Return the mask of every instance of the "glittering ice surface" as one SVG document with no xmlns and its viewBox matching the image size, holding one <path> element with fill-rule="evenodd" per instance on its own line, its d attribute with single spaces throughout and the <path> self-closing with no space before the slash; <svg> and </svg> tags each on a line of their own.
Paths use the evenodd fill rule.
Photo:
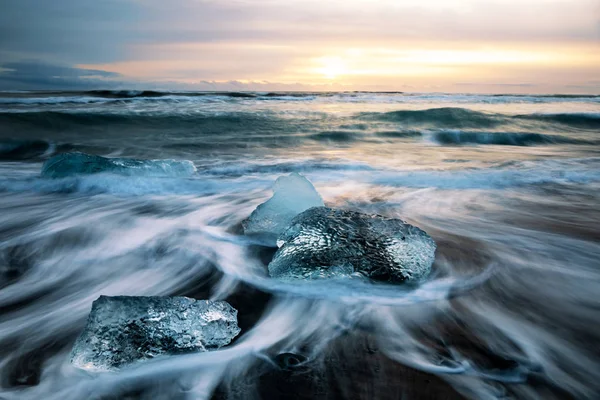
<svg viewBox="0 0 600 400">
<path fill-rule="evenodd" d="M 261 235 L 274 245 L 278 235 L 282 233 L 295 216 L 312 207 L 317 207 L 324 206 L 323 200 L 312 184 L 303 176 L 297 173 L 293 173 L 288 176 L 282 176 L 277 179 L 273 188 L 274 195 L 266 202 L 257 207 L 243 224 L 244 232 L 248 235 Z"/>
<path fill-rule="evenodd" d="M 268 267 L 270 275 L 275 278 L 286 280 L 352 277 L 366 277 L 377 280 L 395 283 L 420 280 L 428 275 L 435 256 L 436 245 L 432 238 L 423 231 L 398 219 L 324 207 L 314 207 L 295 217 L 290 225 L 280 236 L 277 242 L 279 249 Z"/>
<path fill-rule="evenodd" d="M 122 296 L 114 297 L 102 296 L 94 302 L 85 328 L 73 347 L 71 361 L 76 367 L 96 372 L 116 370 L 125 365 L 163 355 L 210 351 L 226 345 L 240 332 L 237 322 L 237 311 L 226 302 L 198 300 L 182 297 L 134 297 Z"/>
</svg>

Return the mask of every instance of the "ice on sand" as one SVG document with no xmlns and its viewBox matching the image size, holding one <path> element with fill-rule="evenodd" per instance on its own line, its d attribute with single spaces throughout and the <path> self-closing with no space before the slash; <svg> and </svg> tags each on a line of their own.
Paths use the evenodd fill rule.
<svg viewBox="0 0 600 400">
<path fill-rule="evenodd" d="M 435 256 L 436 244 L 430 236 L 420 229 L 401 220 L 386 217 L 324 207 L 310 209 L 295 217 L 288 228 L 280 235 L 277 244 L 279 248 L 268 268 L 270 276 L 285 280 L 304 280 L 349 277 L 366 277 L 376 280 L 395 283 L 421 280 L 428 275 Z"/>
<path fill-rule="evenodd" d="M 72 349 L 71 362 L 78 368 L 96 372 L 116 370 L 123 366 L 139 361 L 151 359 L 158 356 L 215 350 L 230 343 L 233 338 L 241 332 L 237 324 L 237 311 L 226 302 L 198 300 L 182 297 L 136 297 L 122 296 L 114 297 L 102 296 L 94 302 L 85 328 Z"/>
<path fill-rule="evenodd" d="M 304 211 L 313 207 L 319 207 L 324 206 L 323 200 L 312 184 L 303 176 L 297 173 L 293 173 L 288 176 L 282 176 L 277 179 L 273 188 L 274 195 L 267 201 L 256 208 L 249 217 L 243 223 L 244 232 L 248 235 L 255 235 L 260 236 L 274 245 L 276 241 L 277 236 L 282 233 L 292 220 L 296 216 Z"/>
</svg>

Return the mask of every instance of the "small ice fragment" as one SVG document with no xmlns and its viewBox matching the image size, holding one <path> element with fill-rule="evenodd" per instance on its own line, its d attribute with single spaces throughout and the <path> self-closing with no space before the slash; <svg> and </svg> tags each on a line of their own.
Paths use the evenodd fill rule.
<svg viewBox="0 0 600 400">
<path fill-rule="evenodd" d="M 279 248 L 268 268 L 271 277 L 286 280 L 309 280 L 313 279 L 367 277 L 372 279 L 396 283 L 421 280 L 428 275 L 435 256 L 436 245 L 432 238 L 420 229 L 398 219 L 324 207 L 310 209 L 295 217 L 289 226 L 278 238 Z"/>
<path fill-rule="evenodd" d="M 244 232 L 248 235 L 255 235 L 262 236 L 271 243 L 275 244 L 277 236 L 282 233 L 292 220 L 296 216 L 304 211 L 313 207 L 320 207 L 324 206 L 323 200 L 312 184 L 303 176 L 297 173 L 293 173 L 288 176 L 282 176 L 277 179 L 273 188 L 274 195 L 264 203 L 259 205 L 243 223 Z"/>
<path fill-rule="evenodd" d="M 193 175 L 197 169 L 191 161 L 183 160 L 142 160 L 122 158 L 109 158 L 81 153 L 76 152 L 74 153 L 64 153 L 53 157 L 46 161 L 43 165 L 41 173 L 42 177 L 53 178 L 62 178 L 74 175 L 86 175 L 98 173 L 110 173 L 129 176 L 177 177 L 185 177 Z"/>
<path fill-rule="evenodd" d="M 237 322 L 237 311 L 224 301 L 209 301 L 197 300 L 184 297 L 139 297 L 119 296 L 115 297 L 101 296 L 94 302 L 85 328 L 75 343 L 71 353 L 71 362 L 76 367 L 95 372 L 112 371 L 134 362 L 146 360 L 163 355 L 214 350 L 226 345 L 240 332 Z"/>
</svg>

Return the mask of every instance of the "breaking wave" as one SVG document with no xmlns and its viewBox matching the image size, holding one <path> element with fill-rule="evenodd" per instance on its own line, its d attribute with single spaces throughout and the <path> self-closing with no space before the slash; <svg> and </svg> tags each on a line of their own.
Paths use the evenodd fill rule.
<svg viewBox="0 0 600 400">
<path fill-rule="evenodd" d="M 114 125 L 145 126 L 149 129 L 166 128 L 192 127 L 198 124 L 208 124 L 212 123 L 233 124 L 263 123 L 273 119 L 250 113 L 226 113 L 215 115 L 206 113 L 188 114 L 180 114 L 116 113 L 73 112 L 41 111 L 24 113 L 18 112 L 0 112 L 0 123 L 7 127 L 16 125 L 22 127 L 41 127 L 47 129 L 65 130 L 85 126 L 107 126 Z"/>
<path fill-rule="evenodd" d="M 143 104 L 190 103 L 194 104 L 229 103 L 240 104 L 249 102 L 294 102 L 334 104 L 339 103 L 372 104 L 408 104 L 415 103 L 426 104 L 431 103 L 457 105 L 455 104 L 510 104 L 514 103 L 529 104 L 554 104 L 558 103 L 583 104 L 600 104 L 600 96 L 594 95 L 487 95 L 465 94 L 423 93 L 384 92 L 298 92 L 290 91 L 278 92 L 222 91 L 171 91 L 149 90 L 91 90 L 89 91 L 62 91 L 22 92 L 0 91 L 0 105 L 11 107 L 22 107 L 34 105 L 47 106 L 98 104 Z"/>
<path fill-rule="evenodd" d="M 541 114 L 536 114 L 519 115 L 514 117 L 516 119 L 533 120 L 545 122 L 551 122 L 558 123 L 575 127 L 583 128 L 596 129 L 600 128 L 600 113 L 570 113 L 548 114 Z"/>
<path fill-rule="evenodd" d="M 326 131 L 308 136 L 312 139 L 323 142 L 353 142 L 362 139 L 362 134 L 356 132 L 348 131 Z"/>
<path fill-rule="evenodd" d="M 548 114 L 535 113 L 514 116 L 503 114 L 481 112 L 463 108 L 449 107 L 420 110 L 402 110 L 380 113 L 362 113 L 357 116 L 361 119 L 440 127 L 445 128 L 490 128 L 502 125 L 514 124 L 516 120 L 526 120 L 549 123 L 557 123 L 578 128 L 600 128 L 600 113 L 570 113 Z"/>
<path fill-rule="evenodd" d="M 379 171 L 374 177 L 372 183 L 397 187 L 451 189 L 498 189 L 548 184 L 587 184 L 600 181 L 600 170 L 595 169 L 592 165 L 597 165 L 600 160 L 596 159 L 586 159 L 585 161 L 581 160 L 518 162 L 494 168 L 478 169 L 472 168 L 447 171 Z"/>
<path fill-rule="evenodd" d="M 0 160 L 21 160 L 36 159 L 53 154 L 56 149 L 56 146 L 50 142 L 42 140 L 0 140 Z M 64 144 L 63 148 L 68 148 L 68 146 Z"/>
<path fill-rule="evenodd" d="M 381 131 L 375 132 L 375 135 L 381 138 L 412 138 L 419 137 L 423 136 L 423 133 L 419 131 L 413 130 L 415 131 Z"/>
<path fill-rule="evenodd" d="M 446 107 L 444 108 L 438 108 L 422 110 L 401 110 L 382 113 L 365 113 L 359 114 L 359 118 L 363 119 L 405 123 L 410 124 L 424 124 L 443 127 L 457 128 L 474 127 L 493 127 L 503 122 L 495 115 L 467 109 L 454 107 Z"/>
<path fill-rule="evenodd" d="M 174 97 L 172 96 L 189 97 L 218 96 L 237 98 L 255 98 L 256 94 L 248 92 L 190 92 L 168 91 L 136 90 L 93 90 L 91 91 L 84 92 L 85 95 L 109 98 L 138 98 L 161 97 Z"/>
<path fill-rule="evenodd" d="M 249 111 L 201 112 L 192 110 L 180 112 L 176 109 L 165 112 L 142 111 L 138 112 L 122 112 L 118 109 L 109 113 L 104 112 L 72 111 L 0 112 L 0 132 L 18 128 L 69 130 L 88 126 L 119 127 L 144 127 L 144 129 L 178 129 L 195 128 L 210 133 L 228 133 L 227 129 L 238 128 L 260 132 L 275 132 L 292 137 L 294 133 L 307 133 L 317 128 L 319 123 L 328 122 L 317 115 L 307 119 L 284 113 L 266 112 L 257 113 Z M 438 135 L 439 141 L 452 143 L 463 140 L 477 142 L 489 140 L 495 144 L 526 143 L 574 143 L 579 141 L 548 135 L 516 131 L 524 121 L 533 121 L 543 123 L 550 129 L 559 131 L 566 126 L 579 129 L 600 129 L 600 114 L 594 113 L 508 115 L 487 113 L 460 108 L 437 108 L 422 110 L 403 110 L 380 113 L 360 113 L 355 118 L 372 122 L 376 136 L 389 138 L 412 137 L 420 136 L 425 130 L 440 129 L 484 129 L 480 134 L 463 133 L 461 139 L 445 131 Z M 326 130 L 315 134 L 308 134 L 308 138 L 319 141 L 342 142 L 356 141 L 363 138 L 359 132 L 368 129 L 364 124 L 340 124 L 337 129 Z M 494 137 L 487 128 L 508 127 L 516 132 L 510 134 L 514 140 L 510 138 L 507 129 Z M 418 129 L 398 129 L 390 124 L 413 125 Z M 352 129 L 339 130 L 339 127 L 348 127 Z M 292 132 L 281 132 L 285 127 Z M 380 127 L 376 124 L 388 124 Z"/>
<path fill-rule="evenodd" d="M 600 159 L 574 160 L 560 161 L 517 162 L 486 169 L 468 168 L 446 171 L 424 170 L 417 171 L 374 168 L 363 163 L 314 161 L 269 163 L 225 163 L 202 168 L 192 175 L 187 167 L 165 172 L 163 164 L 169 160 L 146 161 L 146 168 L 136 168 L 114 171 L 110 168 L 93 174 L 76 174 L 64 175 L 53 179 L 41 178 L 39 173 L 32 173 L 13 178 L 4 177 L 0 179 L 0 192 L 13 192 L 109 194 L 121 197 L 145 195 L 165 196 L 180 195 L 206 195 L 216 193 L 233 193 L 253 191 L 269 185 L 280 173 L 303 172 L 316 183 L 336 181 L 340 185 L 349 180 L 366 187 L 374 185 L 415 189 L 441 189 L 445 190 L 468 189 L 501 189 L 540 185 L 586 184 L 600 182 L 600 169 L 594 167 L 600 163 Z M 239 177 L 246 177 L 241 182 Z"/>
<path fill-rule="evenodd" d="M 145 176 L 132 176 L 125 179 L 121 176 L 109 173 L 100 173 L 92 175 L 76 176 L 55 179 L 43 179 L 33 176 L 26 178 L 0 178 L 0 191 L 7 192 L 28 192 L 66 194 L 72 193 L 87 194 L 109 194 L 122 197 L 145 195 L 167 196 L 174 195 L 204 195 L 214 193 L 219 190 L 223 190 L 225 186 L 214 180 L 191 178 L 172 178 Z"/>
<path fill-rule="evenodd" d="M 282 174 L 294 172 L 310 173 L 318 171 L 328 171 L 326 173 L 354 171 L 375 171 L 376 169 L 364 163 L 356 162 L 341 159 L 337 160 L 309 160 L 302 161 L 278 161 L 270 163 L 260 162 L 237 162 L 219 163 L 202 169 L 200 172 L 204 174 L 222 176 L 246 176 L 254 174 Z"/>
<path fill-rule="evenodd" d="M 558 144 L 595 144 L 596 142 L 556 135 L 548 135 L 536 133 L 502 132 L 472 132 L 456 130 L 449 130 L 432 133 L 433 140 L 441 144 L 457 145 L 470 144 L 496 145 L 517 146 L 528 146 Z"/>
</svg>

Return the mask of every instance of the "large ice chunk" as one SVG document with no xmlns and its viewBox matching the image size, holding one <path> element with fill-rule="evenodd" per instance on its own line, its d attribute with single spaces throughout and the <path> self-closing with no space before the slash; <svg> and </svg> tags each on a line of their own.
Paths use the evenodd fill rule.
<svg viewBox="0 0 600 400">
<path fill-rule="evenodd" d="M 324 206 L 323 200 L 312 184 L 303 176 L 297 173 L 293 173 L 288 176 L 283 176 L 278 178 L 275 183 L 273 189 L 274 194 L 269 200 L 264 203 L 259 205 L 243 223 L 244 232 L 248 235 L 259 235 L 263 237 L 274 245 L 276 241 L 277 236 L 283 232 L 295 216 L 310 208 Z"/>
<path fill-rule="evenodd" d="M 349 277 L 366 277 L 376 280 L 392 282 L 418 281 L 428 275 L 435 256 L 436 245 L 432 238 L 420 229 L 397 219 L 323 207 L 309 209 L 294 218 L 291 224 L 280 236 L 277 242 L 279 249 L 268 267 L 269 273 L 272 277 L 286 280 Z"/>
<path fill-rule="evenodd" d="M 84 174 L 105 173 L 109 173 L 132 176 L 154 176 L 177 177 L 184 177 L 193 175 L 196 171 L 194 164 L 190 161 L 184 160 L 142 160 L 122 158 L 109 158 L 76 152 L 74 153 L 66 153 L 60 154 L 51 158 L 44 163 L 41 174 L 43 177 L 54 178 L 62 178 L 74 175 Z"/>
<path fill-rule="evenodd" d="M 230 343 L 233 338 L 239 334 L 240 330 L 237 324 L 237 311 L 226 302 L 196 300 L 184 297 L 134 297 L 122 296 L 114 297 L 102 296 L 94 302 L 85 328 L 72 349 L 71 361 L 76 367 L 96 372 L 116 370 L 125 365 L 138 361 L 150 359 L 162 355 L 201 352 L 217 349 Z"/>
</svg>

